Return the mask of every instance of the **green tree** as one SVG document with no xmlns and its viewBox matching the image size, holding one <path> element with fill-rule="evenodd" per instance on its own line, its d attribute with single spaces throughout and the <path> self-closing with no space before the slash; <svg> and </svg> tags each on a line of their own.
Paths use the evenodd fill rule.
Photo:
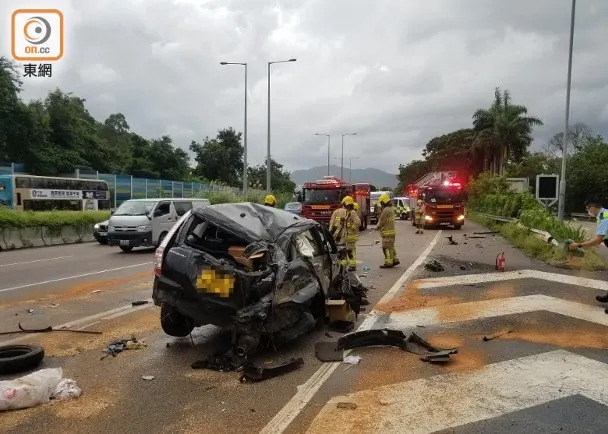
<svg viewBox="0 0 608 434">
<path fill-rule="evenodd" d="M 191 142 L 190 149 L 195 155 L 195 159 L 197 165 L 193 172 L 194 175 L 208 179 L 221 181 L 231 186 L 239 186 L 242 178 L 243 160 L 243 148 L 240 142 L 242 134 L 237 132 L 231 128 L 219 130 L 216 138 L 212 139 L 206 137 L 202 145 L 194 141 Z"/>
<path fill-rule="evenodd" d="M 499 88 L 495 88 L 494 102 L 488 109 L 478 109 L 473 116 L 473 125 L 476 132 L 475 143 L 476 148 L 484 153 L 484 159 L 491 159 L 491 168 L 493 172 L 504 173 L 504 166 L 507 161 L 519 162 L 533 140 L 531 134 L 534 126 L 544 125 L 538 117 L 528 116 L 526 106 L 512 104 L 508 89 L 501 93 Z"/>
<path fill-rule="evenodd" d="M 407 185 L 415 182 L 425 175 L 429 170 L 429 165 L 428 161 L 424 160 L 414 160 L 406 165 L 399 165 L 399 172 L 397 175 L 398 183 L 397 190 L 403 192 Z"/>
<path fill-rule="evenodd" d="M 588 143 L 594 139 L 592 129 L 582 122 L 578 122 L 569 128 L 568 133 L 568 154 L 572 155 L 585 147 L 587 143 Z M 544 148 L 545 152 L 550 155 L 561 158 L 563 153 L 563 143 L 564 133 L 563 132 L 556 133 L 547 143 Z"/>
<path fill-rule="evenodd" d="M 158 139 L 152 140 L 150 144 L 150 156 L 152 163 L 153 170 L 163 179 L 174 180 L 181 180 L 189 177 L 191 170 L 189 164 L 190 159 L 187 153 L 179 147 L 174 147 L 170 137 L 165 135 Z"/>
<path fill-rule="evenodd" d="M 283 169 L 283 165 L 271 159 L 271 181 L 272 191 L 278 193 L 287 193 L 292 194 L 296 188 L 296 184 L 290 179 L 290 174 L 288 171 Z M 266 159 L 264 164 L 259 165 L 252 167 L 248 167 L 248 181 L 251 188 L 266 189 L 267 171 Z"/>
<path fill-rule="evenodd" d="M 532 192 L 535 192 L 536 184 L 536 176 L 540 174 L 554 174 L 559 173 L 559 160 L 545 153 L 539 152 L 533 153 L 526 153 L 520 162 L 516 163 L 508 163 L 506 166 L 506 175 L 509 177 L 528 178 Z"/>
</svg>

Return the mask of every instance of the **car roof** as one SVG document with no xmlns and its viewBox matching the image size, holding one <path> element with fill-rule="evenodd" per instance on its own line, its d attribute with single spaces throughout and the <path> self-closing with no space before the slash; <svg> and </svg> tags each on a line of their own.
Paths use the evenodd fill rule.
<svg viewBox="0 0 608 434">
<path fill-rule="evenodd" d="M 240 203 L 232 203 L 218 204 L 196 209 L 192 212 L 213 224 L 249 242 L 263 240 L 273 242 L 292 227 L 319 225 L 315 221 L 293 214 L 281 209 L 250 202 L 242 202 Z"/>
<path fill-rule="evenodd" d="M 129 199 L 125 201 L 133 201 L 137 202 L 142 201 L 142 202 L 149 201 L 203 201 L 210 202 L 209 199 L 201 198 L 140 198 L 136 199 Z"/>
</svg>

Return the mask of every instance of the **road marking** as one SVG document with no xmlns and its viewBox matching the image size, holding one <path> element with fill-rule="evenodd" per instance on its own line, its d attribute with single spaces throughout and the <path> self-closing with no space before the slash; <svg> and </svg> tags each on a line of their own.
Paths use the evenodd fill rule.
<svg viewBox="0 0 608 434">
<path fill-rule="evenodd" d="M 317 392 L 342 362 L 333 362 L 331 363 L 323 363 L 319 369 L 302 385 L 299 386 L 297 392 L 291 399 L 260 432 L 262 434 L 275 434 L 282 433 L 300 413 Z M 405 282 L 420 264 L 425 261 L 432 249 L 438 241 L 442 232 L 440 229 L 429 245 L 411 266 L 402 275 L 380 301 L 379 303 L 385 303 L 391 299 L 402 287 Z M 376 319 L 372 314 L 375 310 L 372 310 L 369 315 L 357 329 L 356 331 L 363 331 L 371 329 Z"/>
<path fill-rule="evenodd" d="M 114 309 L 78 319 L 58 326 L 53 326 L 54 329 L 68 328 L 82 330 L 100 322 L 100 320 L 107 320 L 116 318 L 154 306 L 152 299 L 148 299 L 148 304 L 134 307 L 132 304 L 124 305 Z M 25 335 L 8 341 L 0 342 L 3 345 L 10 345 L 17 342 L 37 336 L 43 335 L 46 333 L 27 333 Z"/>
<path fill-rule="evenodd" d="M 52 258 L 48 258 L 29 261 L 19 262 L 7 264 L 0 264 L 0 268 L 2 267 L 6 267 L 20 265 L 36 263 L 40 262 L 58 260 L 72 257 L 74 255 L 70 255 L 68 256 L 63 256 Z"/>
<path fill-rule="evenodd" d="M 608 327 L 608 316 L 604 312 L 603 308 L 543 295 L 537 294 L 525 296 L 487 300 L 411 310 L 404 312 L 394 312 L 389 315 L 385 327 L 402 330 L 419 326 L 428 326 L 489 318 L 530 312 L 547 311 L 603 325 Z M 370 315 L 379 318 L 379 314 Z"/>
<path fill-rule="evenodd" d="M 138 267 L 152 264 L 152 262 L 147 262 L 138 264 L 109 269 L 93 272 L 76 275 L 55 279 L 39 282 L 32 283 L 18 286 L 0 289 L 0 293 L 34 286 L 38 286 L 68 280 L 84 277 L 101 274 L 114 271 L 118 271 L 126 269 Z"/>
<path fill-rule="evenodd" d="M 433 288 L 458 285 L 474 284 L 531 278 L 584 287 L 608 291 L 608 282 L 604 281 L 555 273 L 544 272 L 535 270 L 521 270 L 517 271 L 473 274 L 421 279 L 415 282 L 418 288 Z"/>
<path fill-rule="evenodd" d="M 400 433 L 427 433 L 439 431 L 497 417 L 569 396 L 580 395 L 608 406 L 608 364 L 563 350 L 558 350 L 487 365 L 474 373 L 453 373 L 399 383 L 331 398 L 314 420 L 306 433 L 349 432 Z M 368 415 L 363 419 L 354 417 L 352 412 L 337 409 L 336 404 L 342 401 L 357 403 L 357 414 Z"/>
</svg>

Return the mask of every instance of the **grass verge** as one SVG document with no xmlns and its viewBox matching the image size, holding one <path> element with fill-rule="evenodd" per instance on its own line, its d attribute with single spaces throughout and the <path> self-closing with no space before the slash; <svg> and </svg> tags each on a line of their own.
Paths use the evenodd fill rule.
<svg viewBox="0 0 608 434">
<path fill-rule="evenodd" d="M 22 212 L 16 212 L 11 209 L 0 209 L 0 228 L 19 228 L 38 227 L 59 228 L 65 226 L 81 226 L 91 225 L 106 220 L 110 217 L 110 211 L 44 211 L 34 212 L 30 211 Z"/>
<path fill-rule="evenodd" d="M 520 249 L 527 255 L 541 260 L 551 265 L 561 268 L 592 271 L 604 270 L 608 269 L 608 265 L 604 259 L 596 252 L 592 249 L 585 249 L 585 253 L 583 257 L 577 257 L 567 254 L 565 250 L 547 243 L 532 233 L 519 227 L 514 223 L 504 223 L 495 221 L 472 214 L 468 217 L 475 222 L 499 232 L 516 247 Z"/>
</svg>

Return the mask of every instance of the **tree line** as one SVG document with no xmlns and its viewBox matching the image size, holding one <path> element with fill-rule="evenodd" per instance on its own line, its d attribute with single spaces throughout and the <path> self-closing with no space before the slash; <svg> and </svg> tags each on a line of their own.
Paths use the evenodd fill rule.
<svg viewBox="0 0 608 434">
<path fill-rule="evenodd" d="M 560 174 L 564 132 L 556 133 L 543 147 L 541 151 L 531 152 L 532 134 L 534 127 L 544 125 L 538 117 L 529 115 L 525 105 L 513 104 L 509 90 L 502 91 L 497 87 L 494 95 L 494 99 L 489 107 L 476 110 L 473 114 L 471 127 L 459 129 L 431 139 L 425 146 L 421 159 L 414 160 L 407 164 L 399 166 L 397 191 L 402 192 L 407 185 L 415 182 L 428 172 L 450 170 L 458 171 L 474 178 L 481 173 L 488 172 L 513 177 L 525 177 L 529 179 L 531 191 L 535 191 L 536 174 Z M 591 193 L 596 193 L 608 198 L 608 171 L 604 170 L 608 163 L 608 146 L 602 136 L 594 134 L 585 123 L 577 123 L 572 125 L 568 133 L 568 152 L 566 170 L 567 193 L 566 200 L 566 209 L 570 211 L 581 209 L 581 199 Z"/>
<path fill-rule="evenodd" d="M 243 149 L 241 142 L 242 134 L 231 128 L 221 129 L 214 138 L 205 137 L 202 142 L 192 141 L 188 149 L 194 154 L 195 164 L 192 168 L 190 155 L 166 134 L 158 138 L 148 139 L 132 131 L 124 115 L 118 112 L 110 115 L 102 122 L 95 119 L 85 107 L 86 100 L 56 88 L 43 99 L 26 102 L 20 98 L 23 83 L 16 63 L 5 57 L 0 57 L 0 161 L 25 163 L 29 172 L 39 175 L 55 176 L 72 173 L 76 170 L 106 173 L 130 174 L 136 177 L 186 181 L 210 182 L 237 187 L 242 187 Z M 290 174 L 277 161 L 271 162 L 273 191 L 293 191 L 295 184 L 290 179 Z M 266 164 L 248 168 L 249 187 L 263 189 L 266 185 Z"/>
</svg>

